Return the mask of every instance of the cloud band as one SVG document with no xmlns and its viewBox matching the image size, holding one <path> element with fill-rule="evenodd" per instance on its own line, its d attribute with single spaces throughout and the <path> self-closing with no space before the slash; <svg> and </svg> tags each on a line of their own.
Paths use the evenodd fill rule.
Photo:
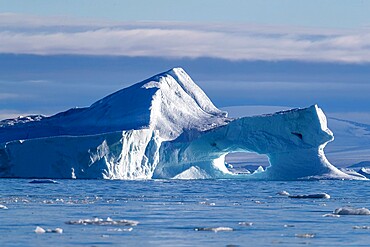
<svg viewBox="0 0 370 247">
<path fill-rule="evenodd" d="M 51 55 L 60 54 L 89 55 L 134 56 L 180 58 L 186 57 L 190 58 L 209 57 L 233 60 L 254 60 L 279 61 L 284 60 L 321 61 L 355 63 L 365 63 L 370 62 L 370 35 L 367 29 L 352 30 L 316 29 L 309 29 L 293 27 L 282 27 L 247 25 L 168 23 L 164 22 L 120 23 L 75 20 L 67 21 L 60 18 L 21 16 L 14 14 L 0 14 L 0 53 L 32 54 Z"/>
</svg>

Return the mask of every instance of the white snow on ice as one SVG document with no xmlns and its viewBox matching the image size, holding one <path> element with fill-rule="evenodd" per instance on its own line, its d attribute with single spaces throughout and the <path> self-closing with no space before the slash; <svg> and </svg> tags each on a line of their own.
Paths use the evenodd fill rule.
<svg viewBox="0 0 370 247">
<path fill-rule="evenodd" d="M 279 195 L 284 196 L 288 196 L 291 194 L 286 191 L 281 191 L 277 193 Z"/>
<path fill-rule="evenodd" d="M 86 108 L 74 108 L 50 117 L 32 116 L 0 121 L 0 177 L 43 178 L 78 178 L 133 179 L 167 178 L 186 179 L 233 178 L 272 180 L 293 180 L 306 178 L 362 179 L 357 176 L 352 176 L 339 170 L 328 161 L 324 152 L 324 147 L 333 140 L 333 134 L 328 127 L 325 115 L 317 105 L 302 109 L 293 109 L 260 116 L 236 118 L 228 118 L 227 113 L 216 108 L 211 101 L 182 68 L 175 68 L 116 92 L 100 100 Z M 248 152 L 266 155 L 269 159 L 270 166 L 265 169 L 260 168 L 252 174 L 240 174 L 231 172 L 225 165 L 225 155 L 235 152 Z"/>
<path fill-rule="evenodd" d="M 63 229 L 61 228 L 49 229 L 45 229 L 41 227 L 37 226 L 35 230 L 33 231 L 38 234 L 49 233 L 56 233 L 61 234 L 63 233 Z"/>
<path fill-rule="evenodd" d="M 75 220 L 67 221 L 66 224 L 75 225 L 113 225 L 132 226 L 136 226 L 140 223 L 138 221 L 130 220 L 122 219 L 124 220 L 114 220 L 108 217 L 106 220 L 102 219 L 103 218 L 84 219 Z"/>
<path fill-rule="evenodd" d="M 234 229 L 230 227 L 210 227 L 208 228 L 196 228 L 193 230 L 198 231 L 211 231 L 216 233 L 219 232 L 225 232 L 234 231 Z"/>
</svg>

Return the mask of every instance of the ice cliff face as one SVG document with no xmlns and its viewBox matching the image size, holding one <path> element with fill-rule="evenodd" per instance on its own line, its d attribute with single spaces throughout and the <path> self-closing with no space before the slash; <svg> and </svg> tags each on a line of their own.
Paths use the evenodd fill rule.
<svg viewBox="0 0 370 247">
<path fill-rule="evenodd" d="M 205 94 L 181 68 L 175 68 L 112 94 L 96 102 L 89 107 L 72 109 L 50 117 L 34 116 L 0 121 L 0 177 L 78 178 L 137 179 L 164 178 L 223 178 L 239 177 L 251 179 L 279 179 L 284 180 L 304 178 L 351 178 L 330 164 L 325 157 L 323 150 L 327 142 L 333 140 L 333 135 L 327 127 L 325 115 L 317 106 L 261 116 L 236 119 L 227 119 L 227 114 L 216 108 Z M 239 151 L 266 154 L 269 158 L 271 165 L 265 172 L 248 175 L 231 174 L 224 165 L 224 158 L 227 153 Z"/>
<path fill-rule="evenodd" d="M 323 149 L 328 142 L 333 140 L 333 134 L 327 127 L 325 115 L 317 105 L 304 109 L 295 109 L 268 115 L 236 119 L 228 124 L 202 133 L 198 137 L 188 141 L 183 141 L 179 138 L 173 141 L 162 144 L 160 155 L 162 159 L 155 171 L 154 177 L 172 177 L 189 169 L 194 170 L 194 166 L 203 173 L 213 167 L 209 177 L 247 177 L 251 179 L 261 179 L 290 180 L 302 178 L 311 178 L 315 176 L 347 177 L 327 161 Z M 253 152 L 268 155 L 271 166 L 265 172 L 245 175 L 236 175 L 229 172 L 224 166 L 224 157 L 230 152 Z"/>
</svg>

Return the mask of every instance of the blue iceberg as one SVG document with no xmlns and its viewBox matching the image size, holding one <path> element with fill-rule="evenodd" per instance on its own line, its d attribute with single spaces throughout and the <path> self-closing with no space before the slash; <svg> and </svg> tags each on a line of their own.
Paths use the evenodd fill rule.
<svg viewBox="0 0 370 247">
<path fill-rule="evenodd" d="M 76 108 L 48 117 L 37 115 L 0 121 L 0 177 L 35 178 L 53 178 L 153 179 L 198 179 L 231 178 L 266 180 L 331 179 L 359 179 L 339 170 L 328 161 L 324 152 L 325 145 L 334 139 L 333 133 L 328 129 L 325 114 L 317 105 L 302 109 L 294 109 L 261 116 L 239 118 L 235 119 L 227 117 L 227 113 L 216 108 L 206 95 L 182 68 L 174 68 L 114 93 L 85 108 Z M 225 155 L 235 152 L 253 152 L 269 156 L 270 165 L 265 171 L 260 171 L 249 174 L 238 174 L 230 172 L 225 165 Z"/>
</svg>

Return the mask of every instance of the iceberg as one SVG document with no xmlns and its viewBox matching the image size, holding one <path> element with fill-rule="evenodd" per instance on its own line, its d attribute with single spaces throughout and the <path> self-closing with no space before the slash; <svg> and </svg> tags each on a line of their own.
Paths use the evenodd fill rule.
<svg viewBox="0 0 370 247">
<path fill-rule="evenodd" d="M 245 179 L 268 180 L 324 179 L 360 179 L 339 170 L 328 161 L 324 152 L 325 145 L 334 139 L 333 133 L 328 129 L 325 114 L 316 104 L 304 109 L 295 109 L 251 117 L 229 118 L 225 112 L 218 109 L 182 68 L 175 68 L 116 92 L 96 102 L 89 107 L 71 109 L 49 117 L 37 115 L 0 121 L 0 177 L 57 179 L 62 178 L 117 179 L 190 179 L 236 178 Z M 225 155 L 234 152 L 252 152 L 265 155 L 269 158 L 270 166 L 250 174 L 239 174 L 229 171 L 225 165 Z"/>
<path fill-rule="evenodd" d="M 370 210 L 366 208 L 358 208 L 346 207 L 343 207 L 335 209 L 333 213 L 337 215 L 370 215 Z"/>
</svg>

